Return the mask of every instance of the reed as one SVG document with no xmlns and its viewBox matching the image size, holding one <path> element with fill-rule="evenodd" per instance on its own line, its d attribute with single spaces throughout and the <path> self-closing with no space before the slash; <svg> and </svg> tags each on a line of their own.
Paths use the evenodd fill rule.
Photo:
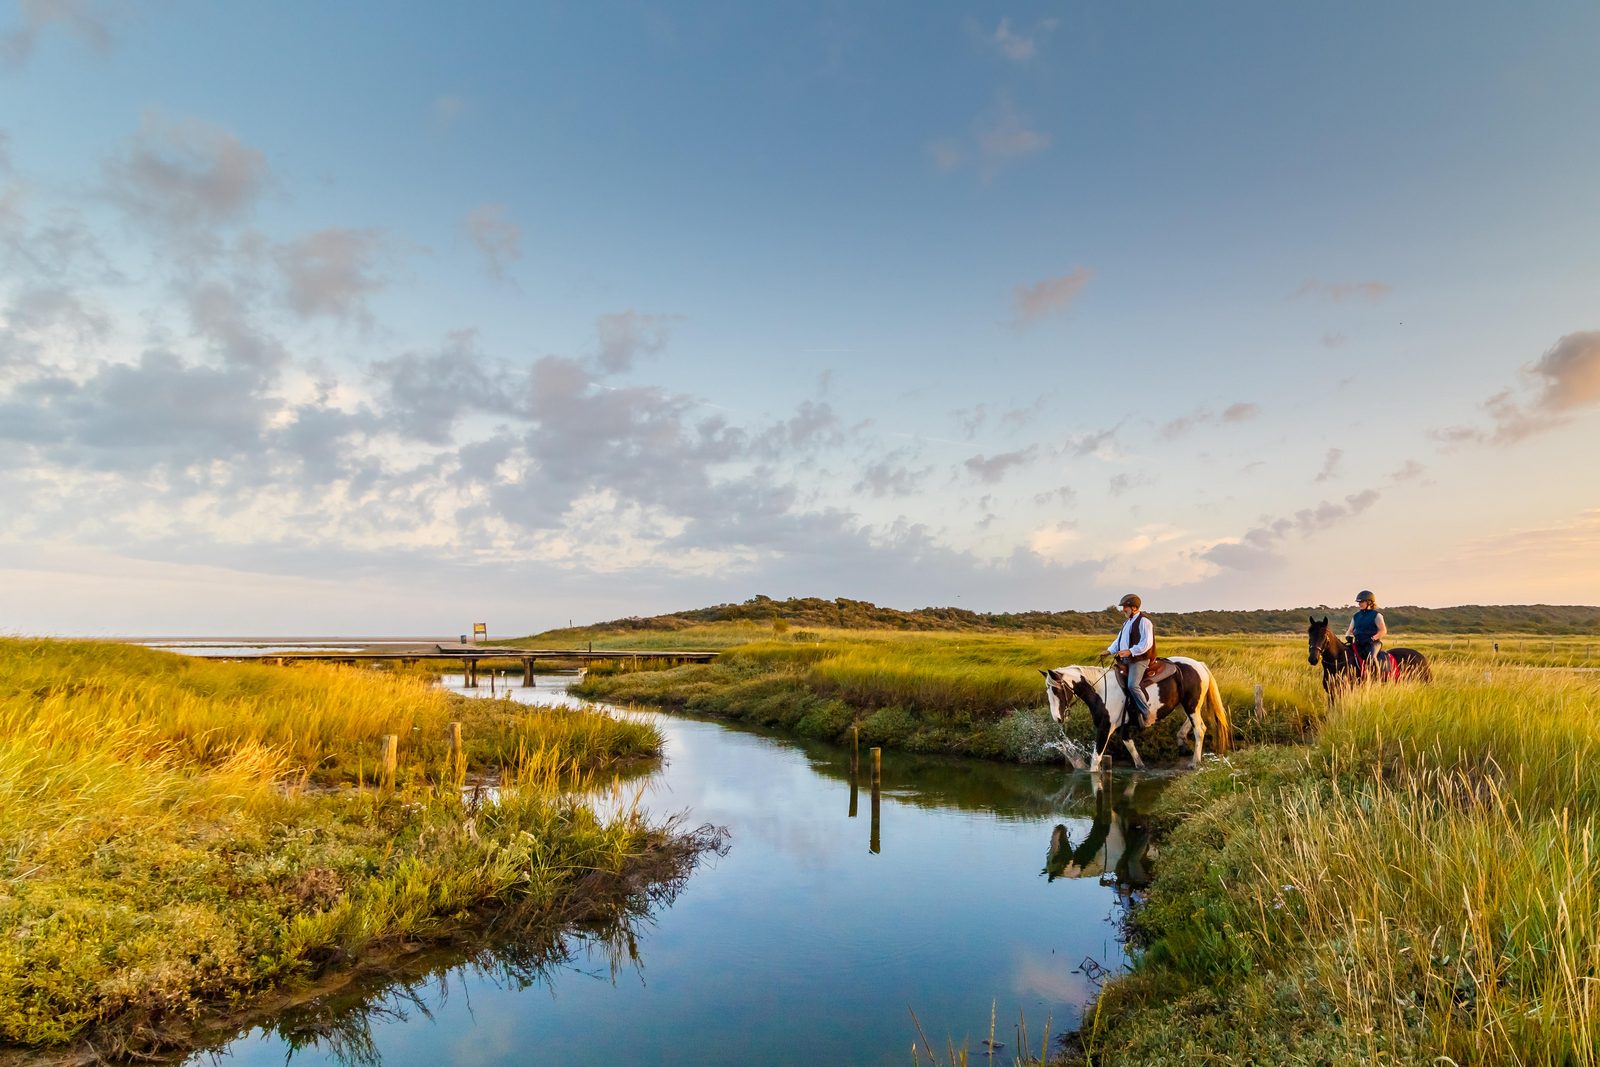
<svg viewBox="0 0 1600 1067">
<path fill-rule="evenodd" d="M 404 943 L 447 939 L 507 910 L 564 918 L 590 915 L 630 884 L 623 872 L 666 840 L 628 805 L 611 804 L 604 819 L 578 799 L 630 762 L 659 752 L 660 736 L 648 725 L 603 715 L 453 698 L 411 677 L 351 668 L 210 663 L 112 643 L 0 640 L 0 930 L 0 1043 L 42 1048 L 90 1043 L 102 1054 L 142 1054 L 187 1041 L 211 1012 Z M 501 783 L 494 804 L 465 793 L 449 754 L 449 721 L 463 722 L 467 775 Z M 376 778 L 378 745 L 384 734 L 400 735 L 400 771 L 394 792 L 360 787 Z"/>
<path fill-rule="evenodd" d="M 1375 687 L 1351 693 L 1329 716 L 1313 746 L 1267 759 L 1241 760 L 1193 777 L 1172 792 L 1184 815 L 1168 841 L 1149 906 L 1139 920 L 1151 942 L 1136 973 L 1109 984 L 1086 1028 L 1096 1064 L 1178 1062 L 1197 1053 L 1265 1062 L 1294 1046 L 1301 1057 L 1320 1062 L 1587 1064 L 1600 1063 L 1600 793 L 1589 770 L 1600 751 L 1600 679 L 1581 673 L 1485 666 L 1477 657 L 1443 657 L 1432 686 Z"/>
</svg>

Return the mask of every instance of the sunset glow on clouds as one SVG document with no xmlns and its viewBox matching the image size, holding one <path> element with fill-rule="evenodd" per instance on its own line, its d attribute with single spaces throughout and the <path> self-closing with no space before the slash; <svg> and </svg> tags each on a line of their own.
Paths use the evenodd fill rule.
<svg viewBox="0 0 1600 1067">
<path fill-rule="evenodd" d="M 13 633 L 454 633 L 483 616 L 502 634 L 771 594 L 994 610 L 1100 608 L 1135 588 L 1155 610 L 1342 604 L 1363 585 L 1387 603 L 1600 602 L 1600 481 L 1587 468 L 1600 437 L 1599 11 L 1558 4 L 1537 20 L 1498 5 L 1448 20 L 1418 8 L 1120 10 L 1044 3 L 981 15 L 961 5 L 839 10 L 516 5 L 388 15 L 308 3 L 249 7 L 75 0 L 0 11 L 0 628 Z"/>
</svg>

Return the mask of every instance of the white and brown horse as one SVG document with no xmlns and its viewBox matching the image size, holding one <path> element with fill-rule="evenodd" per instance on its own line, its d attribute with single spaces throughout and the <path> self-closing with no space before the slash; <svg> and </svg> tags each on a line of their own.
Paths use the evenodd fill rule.
<svg viewBox="0 0 1600 1067">
<path fill-rule="evenodd" d="M 1075 699 L 1087 706 L 1097 734 L 1088 769 L 1096 772 L 1113 735 L 1121 731 L 1121 740 L 1137 767 L 1145 767 L 1128 728 L 1134 718 L 1128 707 L 1130 702 L 1113 668 L 1074 665 L 1043 671 L 1051 715 L 1057 722 L 1063 721 L 1066 710 Z M 1143 687 L 1148 706 L 1156 710 L 1157 721 L 1180 707 L 1187 717 L 1177 734 L 1179 741 L 1193 734 L 1192 767 L 1199 767 L 1206 732 L 1214 732 L 1213 750 L 1220 754 L 1231 749 L 1230 724 L 1215 677 L 1203 663 L 1189 658 L 1168 657 L 1177 670 L 1161 680 Z"/>
</svg>

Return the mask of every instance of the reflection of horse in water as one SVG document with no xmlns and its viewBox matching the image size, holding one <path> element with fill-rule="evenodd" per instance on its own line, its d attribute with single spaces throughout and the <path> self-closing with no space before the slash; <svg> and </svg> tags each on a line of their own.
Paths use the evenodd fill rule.
<svg viewBox="0 0 1600 1067">
<path fill-rule="evenodd" d="M 1368 681 L 1390 682 L 1395 681 L 1431 682 L 1431 670 L 1425 655 L 1411 648 L 1397 648 L 1380 651 L 1370 661 L 1358 656 L 1354 641 L 1346 642 L 1333 633 L 1326 616 L 1320 621 L 1308 615 L 1308 662 L 1316 666 L 1320 661 L 1323 671 L 1322 682 L 1331 707 L 1337 692 Z"/>
<path fill-rule="evenodd" d="M 1143 688 L 1148 705 L 1155 709 L 1158 720 L 1181 707 L 1186 717 L 1176 736 L 1180 742 L 1193 733 L 1192 766 L 1198 768 L 1207 731 L 1214 733 L 1213 748 L 1220 754 L 1230 750 L 1230 723 L 1215 677 L 1202 662 L 1181 656 L 1157 661 L 1158 666 Z M 1113 734 L 1118 734 L 1137 767 L 1145 767 L 1132 736 L 1139 730 L 1138 717 L 1128 711 L 1129 699 L 1114 671 L 1106 667 L 1073 665 L 1040 672 L 1045 676 L 1050 715 L 1062 723 L 1067 709 L 1077 699 L 1090 711 L 1096 735 L 1088 770 L 1097 772 Z"/>
<path fill-rule="evenodd" d="M 1133 798 L 1140 779 L 1134 775 L 1116 795 L 1099 777 L 1093 778 L 1095 809 L 1090 831 L 1075 845 L 1066 824 L 1058 824 L 1052 832 L 1044 870 L 1047 879 L 1099 877 L 1102 883 L 1139 889 L 1150 882 L 1144 859 L 1150 845 L 1150 833 L 1145 821 L 1134 808 Z"/>
</svg>

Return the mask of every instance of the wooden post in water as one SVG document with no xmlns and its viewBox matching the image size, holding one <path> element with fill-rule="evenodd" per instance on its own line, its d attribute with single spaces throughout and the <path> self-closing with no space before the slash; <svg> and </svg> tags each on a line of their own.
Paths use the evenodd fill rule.
<svg viewBox="0 0 1600 1067">
<path fill-rule="evenodd" d="M 526 688 L 531 688 L 535 686 L 534 675 L 534 657 L 523 657 L 523 686 Z"/>
<path fill-rule="evenodd" d="M 461 723 L 453 720 L 449 725 L 450 729 L 450 752 L 452 772 L 454 779 L 458 784 L 464 780 L 465 760 L 462 742 Z"/>
<path fill-rule="evenodd" d="M 859 724 L 852 724 L 852 744 L 851 767 L 851 774 L 853 779 L 859 771 Z"/>
<path fill-rule="evenodd" d="M 878 855 L 881 851 L 880 818 L 881 782 L 881 749 L 874 747 L 871 751 L 873 759 L 873 768 L 871 782 L 869 846 L 869 853 Z"/>
<path fill-rule="evenodd" d="M 848 815 L 849 818 L 856 818 L 858 813 L 858 779 L 853 767 L 849 780 L 850 789 Z"/>
<path fill-rule="evenodd" d="M 397 757 L 398 735 L 386 733 L 383 737 L 383 787 L 387 790 L 393 790 L 395 783 L 397 764 Z"/>
<path fill-rule="evenodd" d="M 495 696 L 495 686 L 497 671 L 492 667 L 489 672 L 490 687 L 491 691 L 491 696 Z"/>
</svg>

